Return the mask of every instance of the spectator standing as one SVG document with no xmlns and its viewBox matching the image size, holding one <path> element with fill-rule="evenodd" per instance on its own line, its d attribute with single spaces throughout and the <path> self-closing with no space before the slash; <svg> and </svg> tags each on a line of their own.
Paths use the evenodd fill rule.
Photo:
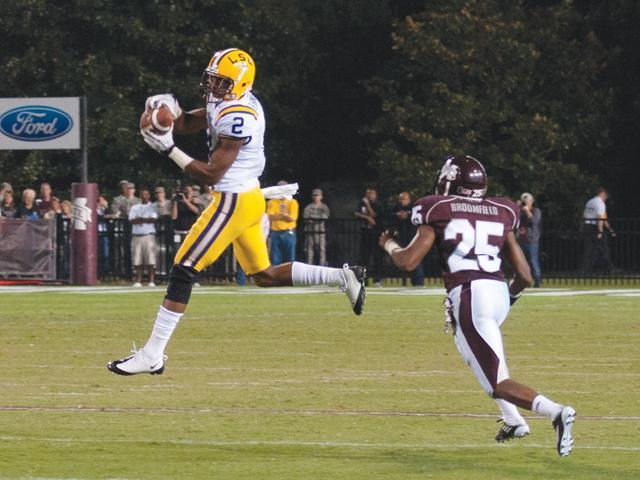
<svg viewBox="0 0 640 480">
<path fill-rule="evenodd" d="M 297 201 L 290 196 L 286 196 L 283 198 L 275 198 L 270 200 L 267 204 L 267 214 L 270 222 L 270 245 L 271 261 L 274 267 L 283 263 L 295 261 L 296 241 L 296 228 L 299 211 L 299 206 Z M 286 185 L 287 181 L 281 180 L 277 185 Z"/>
<path fill-rule="evenodd" d="M 165 188 L 158 185 L 155 189 L 155 200 L 154 205 L 158 214 L 158 223 L 156 224 L 157 232 L 157 238 L 159 241 L 156 268 L 156 272 L 161 275 L 167 275 L 168 266 L 171 263 L 170 258 L 172 251 L 171 245 L 173 241 L 173 231 L 171 223 L 172 206 L 172 202 L 166 198 Z"/>
<path fill-rule="evenodd" d="M 180 244 L 199 215 L 200 211 L 198 204 L 194 203 L 193 198 L 193 190 L 188 186 L 181 187 L 179 186 L 172 196 L 172 214 L 174 233 L 174 242 Z"/>
<path fill-rule="evenodd" d="M 40 197 L 37 198 L 35 202 L 36 204 L 39 216 L 43 218 L 49 218 L 45 215 L 52 210 L 53 202 L 52 188 L 48 182 L 43 182 L 40 186 Z"/>
<path fill-rule="evenodd" d="M 520 198 L 520 211 L 519 242 L 523 250 L 531 268 L 534 280 L 534 288 L 540 287 L 541 279 L 541 270 L 539 258 L 539 244 L 541 236 L 542 222 L 542 215 L 540 209 L 534 206 L 535 199 L 531 193 L 524 192 Z"/>
<path fill-rule="evenodd" d="M 383 252 L 378 246 L 378 240 L 383 230 L 383 226 L 384 210 L 377 198 L 377 191 L 372 188 L 368 188 L 358 206 L 355 216 L 361 220 L 361 266 L 368 268 L 372 256 L 374 263 L 374 280 L 376 288 L 381 286 Z"/>
<path fill-rule="evenodd" d="M 583 213 L 584 229 L 584 247 L 581 271 L 585 274 L 591 274 L 594 270 L 596 266 L 600 265 L 605 273 L 611 273 L 613 266 L 610 256 L 609 246 L 605 231 L 608 231 L 611 236 L 615 238 L 615 233 L 609 225 L 606 207 L 606 201 L 608 198 L 608 192 L 601 187 L 596 190 L 596 195 L 587 202 Z"/>
<path fill-rule="evenodd" d="M 323 198 L 323 194 L 321 189 L 314 189 L 312 192 L 312 202 L 305 207 L 303 211 L 305 242 L 305 247 L 308 264 L 314 264 L 315 252 L 318 251 L 319 259 L 319 266 L 327 266 L 326 253 L 326 230 L 325 221 L 330 217 L 330 210 L 328 206 L 322 202 Z"/>
<path fill-rule="evenodd" d="M 206 207 L 205 206 L 202 200 L 201 195 L 201 189 L 200 185 L 194 184 L 195 185 L 191 185 L 192 193 L 192 203 L 197 206 L 200 213 L 202 213 Z"/>
<path fill-rule="evenodd" d="M 135 276 L 134 287 L 141 287 L 144 268 L 147 268 L 149 280 L 148 287 L 155 287 L 155 268 L 157 252 L 156 235 L 156 230 L 155 226 L 158 216 L 155 205 L 150 201 L 151 197 L 150 193 L 148 189 L 142 189 L 140 192 L 140 203 L 132 206 L 129 212 L 128 217 L 132 227 L 132 235 L 131 250 L 132 262 L 135 272 Z"/>
<path fill-rule="evenodd" d="M 17 211 L 16 218 L 34 219 L 40 219 L 37 208 L 35 204 L 36 192 L 32 189 L 25 189 L 22 193 L 22 203 L 18 206 Z"/>
<path fill-rule="evenodd" d="M 72 204 L 70 201 L 66 200 L 61 203 L 61 215 L 63 219 L 67 219 L 68 220 L 72 219 L 72 215 L 73 211 Z"/>
<path fill-rule="evenodd" d="M 157 212 L 159 219 L 167 219 L 171 217 L 172 206 L 171 201 L 166 198 L 166 193 L 164 187 L 159 186 L 154 189 L 156 200 L 153 202 Z"/>
<path fill-rule="evenodd" d="M 200 195 L 201 190 L 200 185 L 195 184 L 190 187 L 193 193 L 191 197 L 191 203 L 192 203 L 198 207 L 198 211 L 199 210 L 201 214 L 203 212 L 205 208 L 204 203 L 202 203 L 202 199 Z"/>
<path fill-rule="evenodd" d="M 0 199 L 4 192 L 4 191 L 8 189 L 12 191 L 13 191 L 12 185 L 10 183 L 6 182 L 2 182 L 0 185 Z"/>
<path fill-rule="evenodd" d="M 193 201 L 193 189 L 189 186 L 180 186 L 179 183 L 171 198 L 172 204 L 173 236 L 174 248 L 173 250 L 177 251 L 180 245 L 188 233 L 191 227 L 200 215 L 200 209 L 198 204 Z M 201 285 L 197 282 L 192 285 L 198 287 Z"/>
<path fill-rule="evenodd" d="M 127 187 L 129 182 L 126 180 L 122 180 L 118 182 L 118 186 L 121 190 L 121 194 L 115 197 L 111 203 L 110 209 L 111 211 L 109 218 L 123 218 L 122 213 L 126 208 L 128 189 Z M 128 216 L 128 210 L 127 213 Z"/>
<path fill-rule="evenodd" d="M 118 184 L 121 189 L 121 195 L 115 197 L 111 205 L 111 218 L 128 218 L 129 211 L 132 206 L 140 203 L 140 199 L 135 196 L 135 185 L 127 180 L 121 180 Z"/>
<path fill-rule="evenodd" d="M 15 204 L 12 187 L 8 184 L 3 184 L 4 186 L 2 189 L 2 196 L 0 200 L 0 215 L 9 218 L 15 218 L 17 213 L 17 209 Z"/>
<path fill-rule="evenodd" d="M 60 214 L 62 210 L 61 209 L 61 204 L 60 199 L 54 196 L 51 200 L 51 208 L 43 214 L 43 218 L 48 219 L 56 219 L 58 214 Z"/>
<path fill-rule="evenodd" d="M 101 274 L 108 272 L 110 260 L 110 244 L 108 232 L 108 222 L 107 217 L 109 210 L 109 203 L 105 196 L 100 195 L 98 199 L 96 210 L 98 223 L 98 237 L 99 259 L 99 269 Z"/>
<path fill-rule="evenodd" d="M 58 211 L 55 216 L 57 224 L 57 242 L 58 248 L 57 253 L 59 261 L 62 266 L 62 278 L 69 278 L 70 270 L 70 239 L 71 229 L 72 207 L 72 203 L 66 200 L 61 202 L 60 202 Z"/>
<path fill-rule="evenodd" d="M 398 201 L 393 207 L 390 213 L 390 222 L 397 233 L 397 239 L 400 246 L 404 248 L 409 245 L 415 235 L 417 230 L 411 220 L 413 205 L 409 192 L 401 192 L 398 197 Z M 421 261 L 416 268 L 411 272 L 411 280 L 412 286 L 424 286 L 424 269 Z"/>
<path fill-rule="evenodd" d="M 205 209 L 212 203 L 213 199 L 212 190 L 210 186 L 206 185 L 204 185 L 202 191 L 203 189 L 203 193 L 201 193 L 199 197 L 202 205 L 203 209 Z"/>
</svg>

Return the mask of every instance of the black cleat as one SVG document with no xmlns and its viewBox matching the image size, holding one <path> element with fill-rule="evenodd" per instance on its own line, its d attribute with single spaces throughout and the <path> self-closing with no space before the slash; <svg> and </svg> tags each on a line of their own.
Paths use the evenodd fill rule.
<svg viewBox="0 0 640 480">
<path fill-rule="evenodd" d="M 530 429 L 528 425 L 519 425 L 513 426 L 503 423 L 503 424 L 495 437 L 496 442 L 501 443 L 508 441 L 514 438 L 521 438 L 528 435 L 530 433 Z M 498 420 L 499 422 L 503 420 Z"/>
</svg>

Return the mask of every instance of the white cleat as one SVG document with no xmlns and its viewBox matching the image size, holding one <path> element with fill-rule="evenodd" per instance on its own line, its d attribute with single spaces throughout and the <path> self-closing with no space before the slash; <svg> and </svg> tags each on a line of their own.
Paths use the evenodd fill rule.
<svg viewBox="0 0 640 480">
<path fill-rule="evenodd" d="M 366 297 L 366 289 L 365 285 L 366 281 L 366 270 L 364 267 L 356 266 L 350 266 L 347 264 L 343 264 L 343 273 L 345 284 L 341 289 L 345 292 L 352 306 L 354 312 L 357 316 L 361 314 Z"/>
<path fill-rule="evenodd" d="M 553 426 L 557 434 L 557 449 L 558 453 L 562 458 L 567 456 L 572 452 L 574 441 L 572 435 L 572 428 L 575 421 L 576 413 L 574 409 L 569 406 L 565 406 L 557 417 L 553 421 Z"/>
<path fill-rule="evenodd" d="M 132 352 L 133 354 L 122 359 L 109 362 L 107 366 L 108 370 L 119 375 L 128 376 L 142 373 L 146 373 L 154 375 L 159 375 L 163 373 L 167 356 L 163 355 L 160 359 L 150 360 L 145 354 L 143 349 L 139 350 L 135 350 L 135 344 Z"/>
<path fill-rule="evenodd" d="M 139 282 L 134 282 L 132 286 L 134 288 L 141 288 L 142 286 L 143 285 Z"/>
<path fill-rule="evenodd" d="M 149 284 L 148 282 L 148 287 L 151 288 L 155 288 L 156 286 L 156 284 L 152 282 L 150 282 Z"/>
</svg>

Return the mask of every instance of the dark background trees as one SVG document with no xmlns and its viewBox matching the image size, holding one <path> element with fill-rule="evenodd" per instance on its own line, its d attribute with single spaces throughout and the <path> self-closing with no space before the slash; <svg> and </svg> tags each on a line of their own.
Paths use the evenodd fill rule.
<svg viewBox="0 0 640 480">
<path fill-rule="evenodd" d="M 514 195 L 526 189 L 538 195 L 548 212 L 575 214 L 596 183 L 603 183 L 612 190 L 616 215 L 637 215 L 635 158 L 640 143 L 640 100 L 637 74 L 639 7 L 631 0 L 567 2 L 563 1 L 374 1 L 358 0 L 256 1 L 194 0 L 117 2 L 104 0 L 22 0 L 3 5 L 0 28 L 5 33 L 0 54 L 0 96 L 40 96 L 87 95 L 89 104 L 91 179 L 110 189 L 123 177 L 142 183 L 168 183 L 180 175 L 176 167 L 151 152 L 138 137 L 137 122 L 145 96 L 162 91 L 174 91 L 186 108 L 200 105 L 198 85 L 202 70 L 214 50 L 234 45 L 252 52 L 259 68 L 255 89 L 268 115 L 266 183 L 285 177 L 299 181 L 307 191 L 320 183 L 340 182 L 346 189 L 359 188 L 364 180 L 379 185 L 387 196 L 408 188 L 420 195 L 431 189 L 434 170 L 446 154 L 467 152 L 485 161 L 493 180 L 492 192 Z M 48 178 L 61 190 L 77 177 L 75 152 L 0 152 L 0 178 L 24 187 Z M 188 152 L 205 156 L 203 137 L 178 139 Z"/>
</svg>

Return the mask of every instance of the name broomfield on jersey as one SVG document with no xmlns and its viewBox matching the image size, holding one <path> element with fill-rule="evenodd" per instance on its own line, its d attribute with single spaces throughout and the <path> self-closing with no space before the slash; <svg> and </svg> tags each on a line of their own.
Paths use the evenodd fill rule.
<svg viewBox="0 0 640 480">
<path fill-rule="evenodd" d="M 452 212 L 463 212 L 477 214 L 499 216 L 498 208 L 494 206 L 480 205 L 474 205 L 463 203 L 453 203 L 449 205 Z"/>
<path fill-rule="evenodd" d="M 560 456 L 569 456 L 573 447 L 572 429 L 576 414 L 572 407 L 559 404 L 510 378 L 505 355 L 500 327 L 507 317 L 510 307 L 532 280 L 529 267 L 515 237 L 515 231 L 518 226 L 517 205 L 509 199 L 501 197 L 487 198 L 487 176 L 483 165 L 474 157 L 463 156 L 448 158 L 440 172 L 435 194 L 420 198 L 412 212 L 412 222 L 419 226 L 416 235 L 407 247 L 401 249 L 390 232 L 382 233 L 379 245 L 386 250 L 399 268 L 411 272 L 435 244 L 438 250 L 447 294 L 445 301 L 445 321 L 453 327 L 455 343 L 466 364 L 469 365 L 485 392 L 495 399 L 502 416 L 503 424 L 495 438 L 499 442 L 526 436 L 530 431 L 529 426 L 515 406 L 524 408 L 549 417 L 556 432 L 556 448 Z M 509 261 L 515 275 L 509 286 L 505 283 L 502 262 L 503 253 Z"/>
</svg>

